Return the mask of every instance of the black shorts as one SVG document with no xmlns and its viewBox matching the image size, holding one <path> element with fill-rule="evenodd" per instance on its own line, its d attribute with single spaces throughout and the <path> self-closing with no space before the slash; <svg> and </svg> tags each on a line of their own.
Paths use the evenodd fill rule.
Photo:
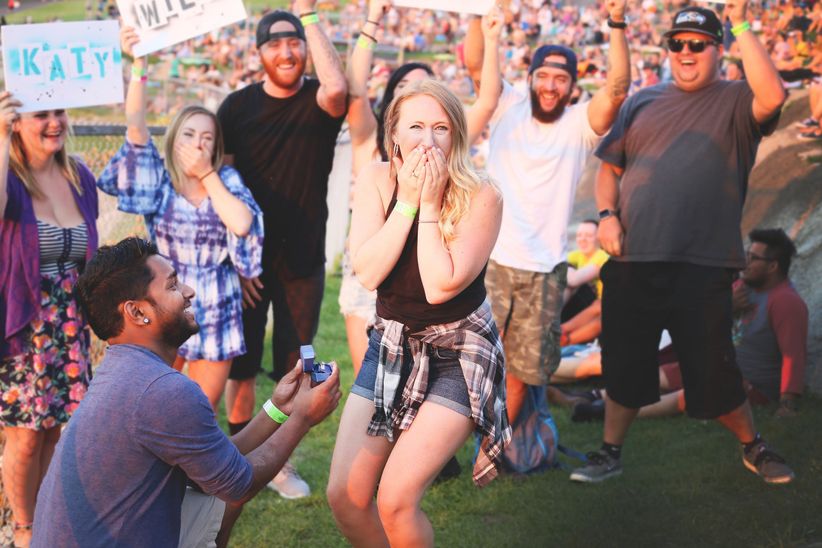
<svg viewBox="0 0 822 548">
<path fill-rule="evenodd" d="M 602 267 L 601 276 L 604 288 L 602 300 L 602 365 L 608 396 L 621 405 L 631 408 L 637 408 L 659 401 L 659 368 L 657 355 L 662 330 L 668 329 L 680 363 L 687 413 L 694 418 L 711 419 L 728 413 L 744 403 L 746 397 L 732 342 L 732 285 L 736 271 L 719 267 L 710 267 L 686 263 L 638 262 L 619 262 L 611 260 Z"/>
<path fill-rule="evenodd" d="M 234 359 L 228 377 L 233 380 L 243 380 L 255 377 L 261 370 L 269 307 L 273 308 L 274 327 L 272 337 L 273 372 L 269 375 L 277 382 L 294 366 L 299 358 L 299 346 L 312 343 L 318 329 L 325 277 L 324 265 L 320 265 L 311 275 L 305 278 L 292 278 L 272 270 L 264 271 L 260 278 L 264 286 L 260 292 L 262 299 L 254 308 L 246 308 L 243 312 L 243 327 L 247 353 Z"/>
</svg>

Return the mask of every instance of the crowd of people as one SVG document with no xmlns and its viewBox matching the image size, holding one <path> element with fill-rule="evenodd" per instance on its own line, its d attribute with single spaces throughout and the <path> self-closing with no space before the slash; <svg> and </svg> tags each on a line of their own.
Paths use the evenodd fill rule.
<svg viewBox="0 0 822 548">
<path fill-rule="evenodd" d="M 352 144 L 352 209 L 340 300 L 356 377 L 340 419 L 326 494 L 340 532 L 354 545 L 433 545 L 434 531 L 420 503 L 435 479 L 461 473 L 454 456 L 473 432 L 480 439 L 471 477 L 481 487 L 506 470 L 527 418 L 544 393 L 554 402 L 574 405 L 574 419 L 604 418 L 603 441 L 569 477 L 576 482 L 599 482 L 622 473 L 622 449 L 634 417 L 686 412 L 691 417 L 717 420 L 739 440 L 744 465 L 769 483 L 790 483 L 795 473 L 756 430 L 750 405 L 777 402 L 780 416 L 796 413 L 804 385 L 808 312 L 788 277 L 795 246 L 781 229 L 754 230 L 746 251 L 739 226 L 749 177 L 760 141 L 775 130 L 789 87 L 818 77 L 820 7 L 817 3 L 752 6 L 745 0 L 728 0 L 722 13 L 677 2 L 609 0 L 585 7 L 514 1 L 480 18 L 420 10 L 400 11 L 385 0 L 318 13 L 316 0 L 296 0 L 292 11 L 281 10 L 177 46 L 173 55 L 204 55 L 230 91 L 215 113 L 199 105 L 176 111 L 161 154 L 148 132 L 150 66 L 145 58 L 132 58 L 126 103 L 124 143 L 97 178 L 65 146 L 70 124 L 64 109 L 19 114 L 20 102 L 8 92 L 0 93 L 0 251 L 5 261 L 0 273 L 0 416 L 4 424 L 3 484 L 13 510 L 15 545 L 226 545 L 244 504 L 267 484 L 287 499 L 311 494 L 288 457 L 306 433 L 335 409 L 342 395 L 337 364 L 326 381 L 313 381 L 300 357 L 317 333 L 325 287 L 326 198 L 338 132 L 347 124 Z M 116 196 L 119 210 L 144 217 L 150 240 L 134 237 L 97 249 L 97 190 Z M 569 254 L 566 245 L 577 186 L 591 155 L 599 158 L 595 216 L 576 226 L 577 251 Z M 375 55 L 385 43 L 402 53 L 441 47 L 454 61 L 410 62 L 393 68 Z M 274 392 L 257 412 L 256 388 L 271 313 Z M 548 385 L 601 375 L 605 389 L 573 394 Z M 110 346 L 93 373 L 88 352 L 90 329 Z M 131 57 L 140 33 L 126 26 L 121 30 L 122 51 Z M 818 86 L 810 95 L 812 110 L 802 135 L 818 130 Z M 230 438 L 217 426 L 216 411 L 224 392 Z M 344 64 L 333 42 L 348 43 L 351 58 Z M 485 150 L 480 170 L 471 151 Z"/>
</svg>

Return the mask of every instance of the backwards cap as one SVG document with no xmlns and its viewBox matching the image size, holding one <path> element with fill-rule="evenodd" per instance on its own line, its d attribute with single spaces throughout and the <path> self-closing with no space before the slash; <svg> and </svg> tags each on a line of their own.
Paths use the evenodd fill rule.
<svg viewBox="0 0 822 548">
<path fill-rule="evenodd" d="M 543 45 L 535 51 L 528 71 L 529 75 L 542 66 L 548 66 L 562 69 L 569 73 L 574 82 L 577 78 L 577 57 L 573 50 L 561 45 Z M 546 59 L 551 56 L 561 56 L 565 58 L 565 63 L 560 63 L 548 60 Z"/>
<path fill-rule="evenodd" d="M 258 50 L 264 44 L 271 40 L 288 36 L 293 36 L 305 41 L 306 40 L 305 31 L 300 19 L 290 12 L 282 10 L 276 10 L 264 15 L 258 24 L 256 31 L 256 42 Z M 280 21 L 286 21 L 292 24 L 295 29 L 294 33 L 290 31 L 283 33 L 270 33 L 271 26 Z"/>
</svg>

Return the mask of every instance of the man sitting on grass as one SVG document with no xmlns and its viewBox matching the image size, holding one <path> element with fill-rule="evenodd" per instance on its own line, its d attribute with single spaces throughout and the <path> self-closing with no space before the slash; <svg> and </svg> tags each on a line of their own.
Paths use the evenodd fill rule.
<svg viewBox="0 0 822 548">
<path fill-rule="evenodd" d="M 114 245 L 100 248 L 76 283 L 79 299 L 93 331 L 110 345 L 83 400 L 63 434 L 38 495 L 32 546 L 204 546 L 213 543 L 219 530 L 226 501 L 246 502 L 271 480 L 306 433 L 336 408 L 340 395 L 337 367 L 326 382 L 312 388 L 310 379 L 300 372 L 301 363 L 280 381 L 272 397 L 246 428 L 229 440 L 219 428 L 209 401 L 198 385 L 171 367 L 180 345 L 200 329 L 190 309 L 194 291 L 180 280 L 173 268 L 152 243 L 132 237 Z M 188 478 L 206 494 L 185 486 Z"/>
</svg>

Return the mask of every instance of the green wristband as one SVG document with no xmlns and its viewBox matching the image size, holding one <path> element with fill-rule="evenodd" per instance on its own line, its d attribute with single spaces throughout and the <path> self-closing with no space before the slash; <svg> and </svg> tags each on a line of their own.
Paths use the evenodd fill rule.
<svg viewBox="0 0 822 548">
<path fill-rule="evenodd" d="M 751 24 L 747 21 L 745 21 L 732 27 L 731 32 L 734 37 L 737 37 L 741 34 L 751 29 Z"/>
<path fill-rule="evenodd" d="M 394 210 L 406 217 L 411 219 L 415 218 L 418 211 L 418 207 L 412 205 L 398 200 L 395 205 Z"/>
<path fill-rule="evenodd" d="M 319 23 L 319 18 L 316 12 L 310 12 L 300 16 L 300 20 L 304 27 L 306 27 L 310 25 Z"/>
<path fill-rule="evenodd" d="M 370 50 L 375 50 L 376 47 L 376 43 L 367 38 L 361 34 L 357 40 L 357 46 L 363 49 Z"/>
<path fill-rule="evenodd" d="M 263 405 L 263 409 L 273 421 L 279 424 L 283 424 L 289 417 L 279 409 L 276 406 L 270 399 L 267 399 Z"/>
</svg>

